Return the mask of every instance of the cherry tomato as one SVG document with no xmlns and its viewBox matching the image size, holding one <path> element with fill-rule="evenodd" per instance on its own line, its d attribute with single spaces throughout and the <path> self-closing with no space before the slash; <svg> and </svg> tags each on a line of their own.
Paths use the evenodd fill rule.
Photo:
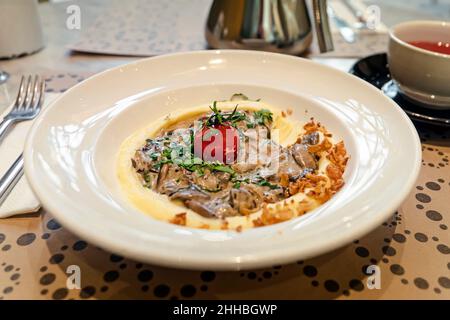
<svg viewBox="0 0 450 320">
<path fill-rule="evenodd" d="M 236 161 L 238 152 L 239 142 L 239 135 L 237 129 L 228 124 L 220 124 L 209 127 L 204 127 L 195 134 L 194 141 L 194 154 L 205 161 L 218 161 L 225 164 L 230 164 Z"/>
</svg>

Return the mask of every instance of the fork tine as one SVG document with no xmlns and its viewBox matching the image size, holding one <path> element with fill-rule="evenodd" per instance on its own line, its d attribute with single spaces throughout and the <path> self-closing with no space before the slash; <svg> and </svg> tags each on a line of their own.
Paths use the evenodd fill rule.
<svg viewBox="0 0 450 320">
<path fill-rule="evenodd" d="M 29 75 L 27 80 L 27 84 L 26 89 L 24 100 L 21 106 L 22 109 L 26 109 L 30 102 L 31 89 L 32 83 L 32 77 L 33 76 Z"/>
<path fill-rule="evenodd" d="M 39 112 L 42 107 L 42 105 L 45 93 L 46 83 L 45 81 L 41 81 L 40 84 L 39 99 L 35 108 L 38 112 Z"/>
<path fill-rule="evenodd" d="M 36 108 L 37 104 L 36 99 L 37 101 L 39 97 L 37 96 L 40 86 L 40 79 L 38 75 L 35 75 L 33 85 L 33 92 L 30 105 L 29 107 L 32 111 L 33 110 Z"/>
<path fill-rule="evenodd" d="M 26 76 L 22 76 L 21 79 L 19 87 L 19 90 L 14 104 L 14 108 L 17 109 L 22 103 L 22 98 L 25 88 L 25 83 L 24 85 L 25 77 Z"/>
</svg>

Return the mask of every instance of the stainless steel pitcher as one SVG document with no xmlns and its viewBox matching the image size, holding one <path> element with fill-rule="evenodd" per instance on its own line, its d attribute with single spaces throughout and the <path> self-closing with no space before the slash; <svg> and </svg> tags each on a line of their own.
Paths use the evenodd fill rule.
<svg viewBox="0 0 450 320">
<path fill-rule="evenodd" d="M 306 0 L 214 0 L 211 7 L 207 21 L 205 33 L 208 44 L 213 48 L 220 49 L 247 49 L 268 51 L 298 55 L 305 51 L 312 43 L 312 27 Z M 327 0 L 312 0 L 313 5 L 312 12 L 315 23 L 319 47 L 321 52 L 333 51 L 333 43 L 327 15 Z"/>
</svg>

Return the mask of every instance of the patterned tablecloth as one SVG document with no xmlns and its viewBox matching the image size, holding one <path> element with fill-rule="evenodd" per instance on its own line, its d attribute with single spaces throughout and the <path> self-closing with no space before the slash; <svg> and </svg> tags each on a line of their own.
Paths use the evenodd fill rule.
<svg viewBox="0 0 450 320">
<path fill-rule="evenodd" d="M 449 196 L 450 192 L 450 131 L 443 131 L 417 126 L 422 139 L 423 153 L 422 169 L 415 188 L 393 216 L 369 234 L 338 250 L 315 258 L 286 265 L 275 265 L 269 268 L 242 272 L 185 271 L 154 266 L 127 259 L 117 254 L 107 252 L 70 233 L 44 210 L 32 215 L 0 220 L 0 299 L 183 299 L 187 298 L 228 299 L 390 299 L 450 299 L 450 238 L 449 234 L 450 216 Z M 48 75 L 48 92 L 62 92 L 68 87 L 82 80 L 87 75 L 67 74 Z M 79 266 L 81 273 L 81 289 L 68 289 L 66 283 L 69 276 L 68 266 Z M 368 265 L 378 265 L 381 289 L 368 289 Z M 409 156 L 405 154 L 405 162 Z"/>
</svg>

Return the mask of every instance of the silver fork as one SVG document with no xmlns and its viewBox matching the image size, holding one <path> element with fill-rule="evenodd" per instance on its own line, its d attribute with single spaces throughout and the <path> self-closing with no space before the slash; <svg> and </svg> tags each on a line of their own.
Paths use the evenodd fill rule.
<svg viewBox="0 0 450 320">
<path fill-rule="evenodd" d="M 45 81 L 39 81 L 39 77 L 35 76 L 34 83 L 31 88 L 31 77 L 29 75 L 26 87 L 26 92 L 24 93 L 25 88 L 24 83 L 24 77 L 22 77 L 21 83 L 17 99 L 13 108 L 9 114 L 5 118 L 0 126 L 1 131 L 0 136 L 0 143 L 7 129 L 12 123 L 20 121 L 30 120 L 35 118 L 41 110 L 44 99 L 45 89 Z M 22 176 L 24 172 L 24 167 L 23 154 L 21 154 L 0 180 L 0 206 L 2 205 Z M 3 123 L 7 123 L 4 126 Z"/>
<path fill-rule="evenodd" d="M 18 122 L 34 119 L 38 114 L 41 107 L 45 85 L 45 81 L 40 81 L 37 75 L 34 78 L 30 75 L 27 80 L 22 76 L 18 93 L 16 99 L 10 112 L 8 113 L 0 124 L 0 143 L 1 143 L 11 125 Z"/>
</svg>

